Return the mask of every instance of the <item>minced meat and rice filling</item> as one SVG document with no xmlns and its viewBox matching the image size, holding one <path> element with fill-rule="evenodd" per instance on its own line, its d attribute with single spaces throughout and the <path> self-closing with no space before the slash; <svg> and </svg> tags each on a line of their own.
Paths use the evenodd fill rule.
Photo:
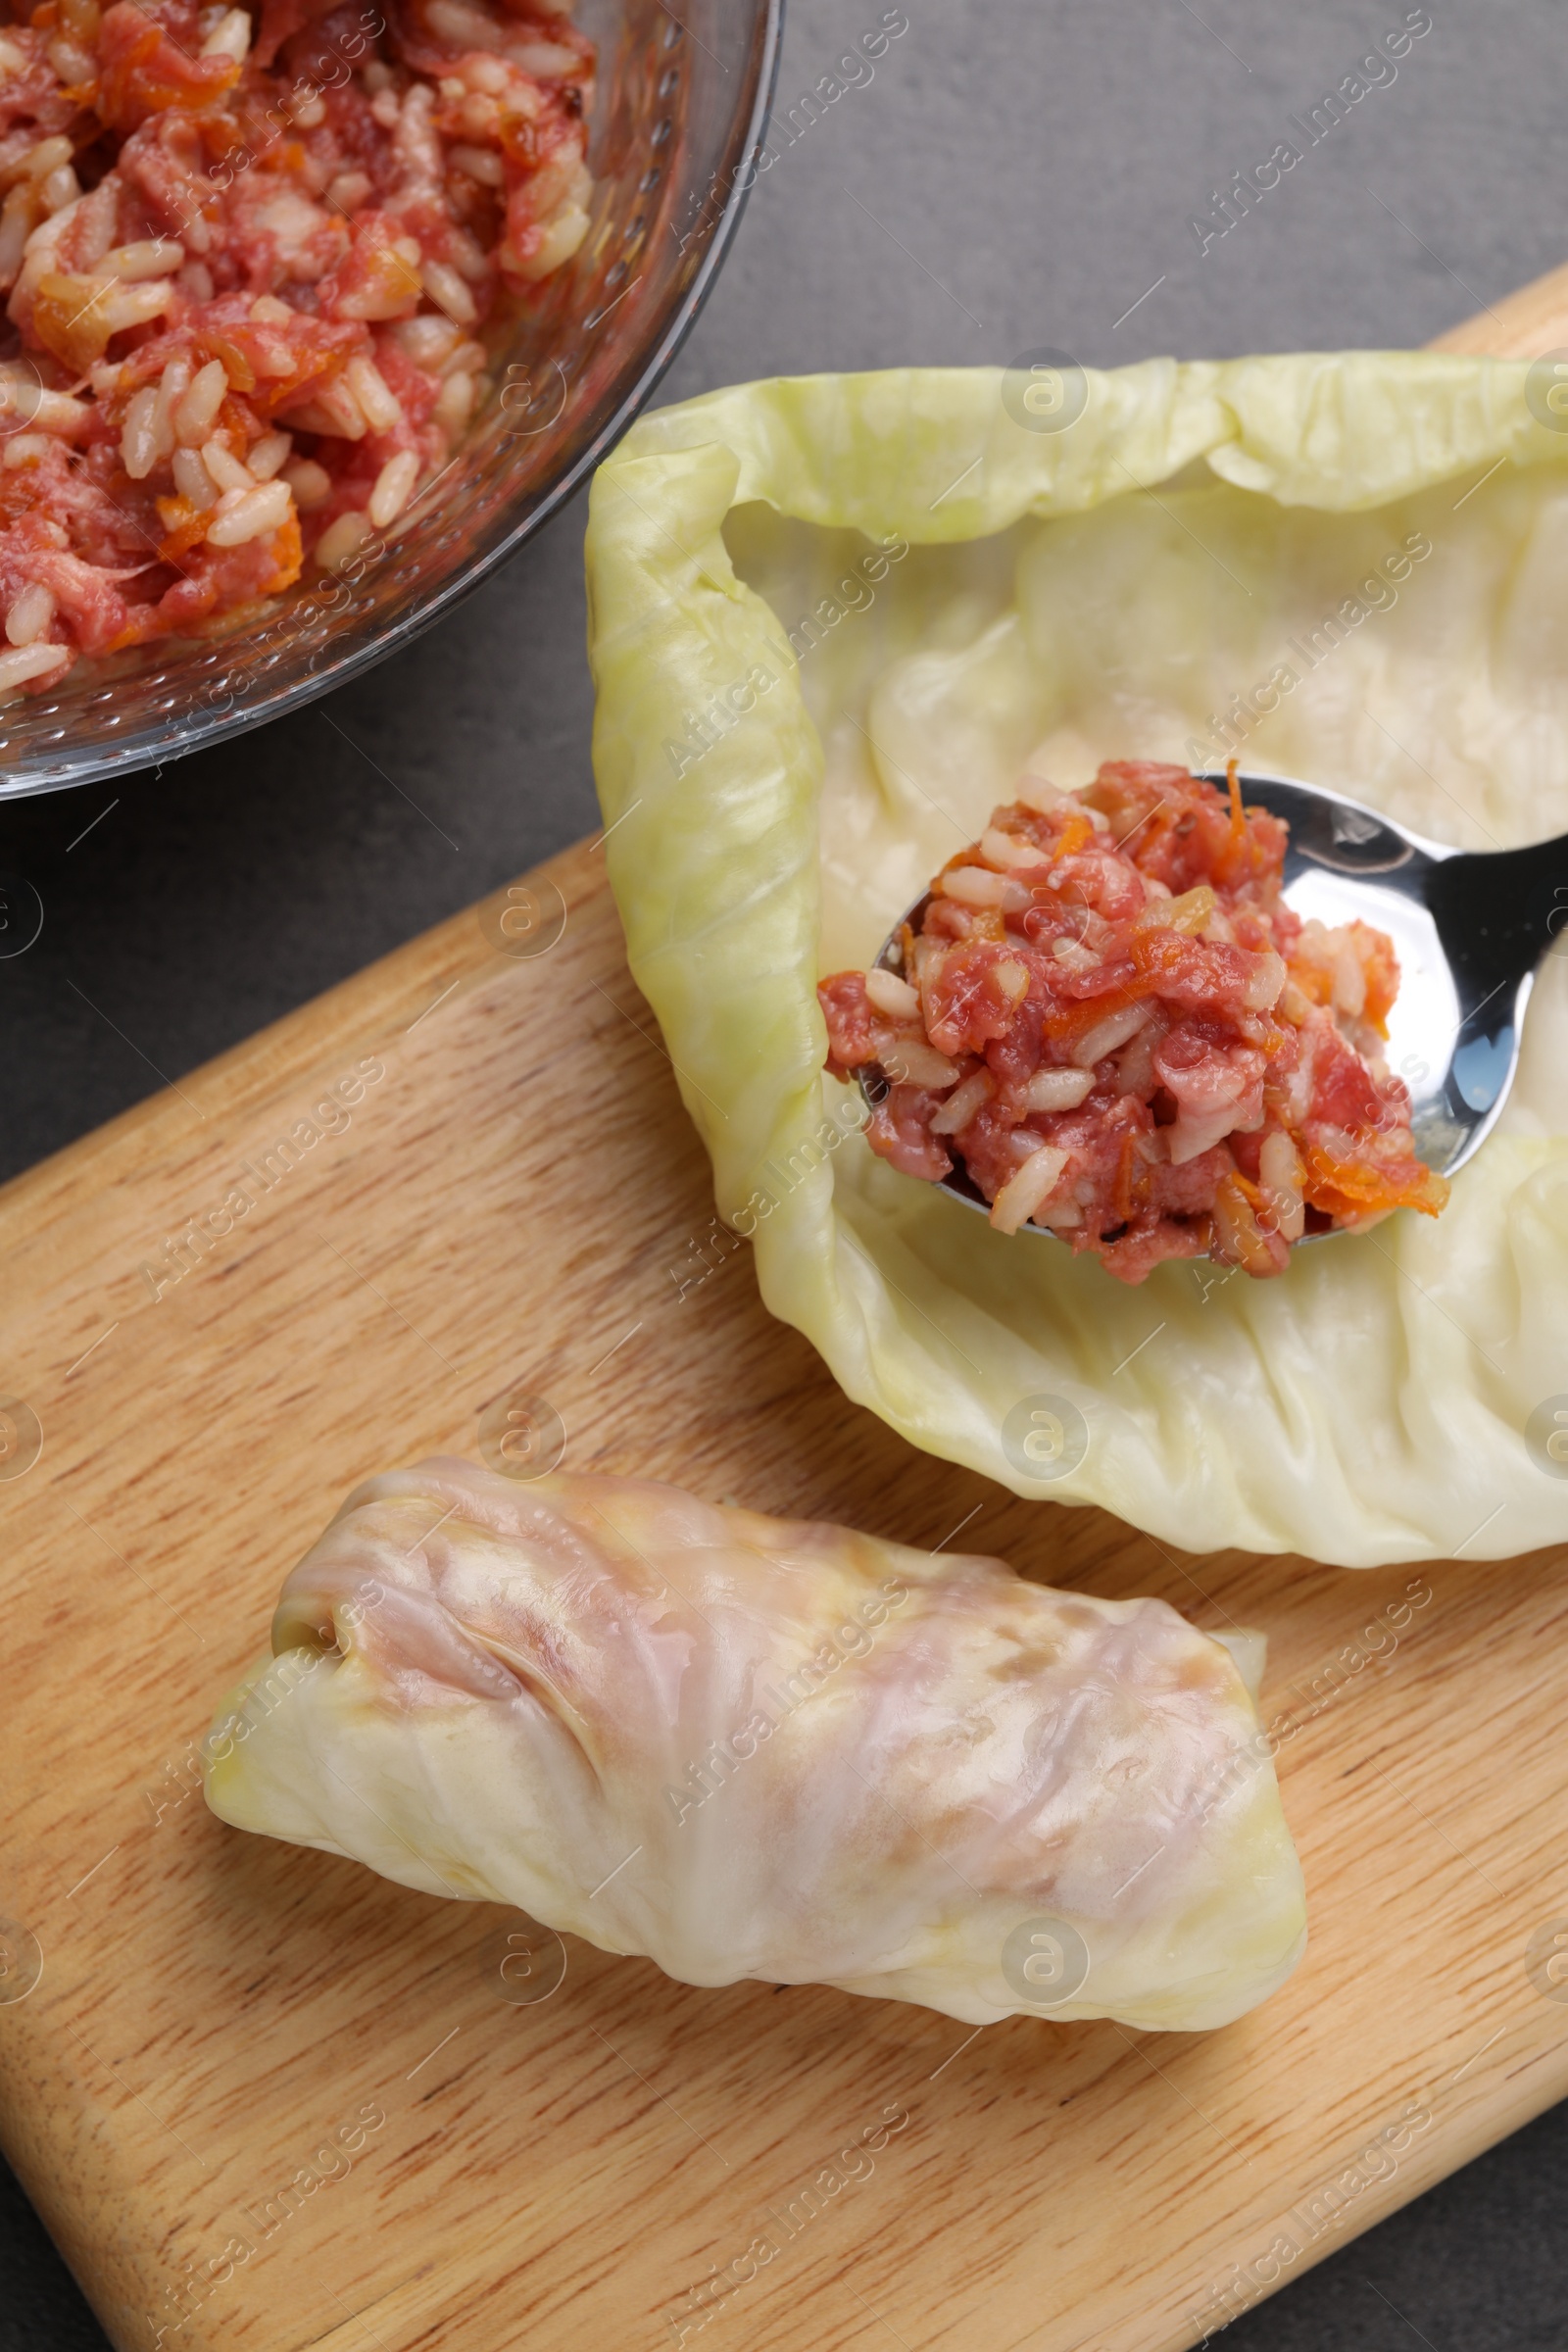
<svg viewBox="0 0 1568 2352">
<path fill-rule="evenodd" d="M 1257 1277 L 1281 1273 L 1303 1232 L 1362 1228 L 1400 1205 L 1438 1214 L 1449 1189 L 1413 1152 L 1408 1092 L 1381 1058 L 1399 975 L 1391 940 L 1360 921 L 1334 931 L 1298 917 L 1281 897 L 1286 826 L 1261 808 L 1244 808 L 1233 763 L 1229 797 L 1176 765 L 1108 762 L 1080 794 L 1032 780 L 936 878 L 917 932 L 905 926 L 902 971 L 840 972 L 819 984 L 834 1075 L 877 1069 L 888 1083 L 866 1131 L 873 1150 L 905 1173 L 938 1182 L 959 1161 L 1007 1234 L 1031 1219 L 1135 1284 L 1163 1259 L 1208 1254 Z"/>
<path fill-rule="evenodd" d="M 390 28 L 372 6 L 264 0 L 257 11 L 179 0 L 45 0 L 21 23 L 0 24 L 0 289 L 8 295 L 10 356 L 0 360 L 0 691 L 53 689 L 75 660 L 208 624 L 293 583 L 307 561 L 336 566 L 395 518 L 449 458 L 489 386 L 481 331 L 501 293 L 521 291 L 568 260 L 587 229 L 586 116 L 592 101 L 595 48 L 565 18 L 571 0 L 403 0 Z"/>
</svg>

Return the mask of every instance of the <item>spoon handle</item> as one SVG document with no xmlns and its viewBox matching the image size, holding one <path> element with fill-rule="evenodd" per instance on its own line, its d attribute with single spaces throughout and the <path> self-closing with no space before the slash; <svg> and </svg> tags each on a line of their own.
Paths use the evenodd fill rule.
<svg viewBox="0 0 1568 2352">
<path fill-rule="evenodd" d="M 1451 856 L 1431 866 L 1425 877 L 1425 898 L 1448 956 L 1466 1023 L 1494 1003 L 1499 1016 L 1512 1008 L 1509 987 L 1531 973 L 1568 922 L 1568 835 L 1516 850 Z"/>
</svg>

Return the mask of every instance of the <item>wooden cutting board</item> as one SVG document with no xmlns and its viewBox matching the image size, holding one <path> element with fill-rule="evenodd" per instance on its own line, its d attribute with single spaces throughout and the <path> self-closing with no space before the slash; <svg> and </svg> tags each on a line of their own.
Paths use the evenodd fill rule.
<svg viewBox="0 0 1568 2352">
<path fill-rule="evenodd" d="M 1247 1555 L 1179 1559 L 1102 1513 L 1026 1502 L 916 1451 L 843 1398 L 808 1345 L 761 1310 L 745 1248 L 724 1234 L 652 1018 L 627 976 L 601 855 L 587 845 L 401 952 L 0 1194 L 5 1672 L 0 1733 L 0 2139 L 118 2346 L 559 2349 L 711 2342 L 759 2352 L 899 2344 L 1164 2352 L 1185 2346 L 1568 2092 L 1568 1865 L 1556 1651 L 1568 1625 L 1563 1556 L 1354 1574 Z M 563 1422 L 569 1466 L 655 1474 L 771 1511 L 838 1517 L 912 1543 L 993 1550 L 1051 1582 L 1165 1596 L 1202 1625 L 1266 1627 L 1284 1795 L 1307 1874 L 1313 1942 L 1299 1973 L 1260 2013 L 1206 2038 L 1013 2020 L 972 2034 L 934 2013 L 811 1989 L 699 1991 L 574 1942 L 508 1946 L 517 1916 L 406 1893 L 352 1865 L 226 1831 L 201 1803 L 193 1748 L 224 1685 L 262 1644 L 279 1581 L 361 1475 L 442 1449 L 473 1454 L 509 1393 L 545 1397 Z M 1538 351 L 1568 337 L 1568 271 L 1465 331 L 1469 347 Z"/>
</svg>

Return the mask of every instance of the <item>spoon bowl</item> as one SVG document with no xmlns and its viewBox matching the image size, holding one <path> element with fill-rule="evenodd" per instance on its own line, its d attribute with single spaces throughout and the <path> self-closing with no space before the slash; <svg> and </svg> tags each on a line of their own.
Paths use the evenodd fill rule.
<svg viewBox="0 0 1568 2352">
<path fill-rule="evenodd" d="M 1296 912 L 1332 928 L 1360 919 L 1392 937 L 1399 964 L 1399 989 L 1389 1017 L 1386 1060 L 1410 1093 L 1412 1141 L 1420 1158 L 1440 1174 L 1450 1175 L 1476 1153 L 1500 1114 L 1517 1067 L 1523 1017 L 1539 963 L 1568 917 L 1568 835 L 1511 851 L 1465 853 L 1429 841 L 1356 801 L 1297 779 L 1246 772 L 1238 778 L 1245 803 L 1265 808 L 1288 827 L 1282 897 Z M 931 894 L 925 893 L 902 917 L 875 959 L 878 967 L 903 976 L 903 927 L 918 929 Z M 944 1191 L 988 1214 L 985 1199 L 960 1164 L 942 1181 Z M 1224 791 L 1228 780 L 1224 768 L 1192 771 Z M 1047 1237 L 1051 1229 L 1028 1222 L 1019 1230 Z M 1302 1236 L 1307 1241 L 1335 1238 L 1325 1231 Z"/>
</svg>

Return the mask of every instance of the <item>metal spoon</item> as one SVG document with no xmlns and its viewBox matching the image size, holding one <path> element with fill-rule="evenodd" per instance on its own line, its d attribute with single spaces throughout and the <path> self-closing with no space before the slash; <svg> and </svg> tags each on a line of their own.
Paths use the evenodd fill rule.
<svg viewBox="0 0 1568 2352">
<path fill-rule="evenodd" d="M 1513 851 L 1464 854 L 1412 833 L 1353 800 L 1292 779 L 1251 773 L 1239 776 L 1244 802 L 1268 809 L 1288 826 L 1283 897 L 1298 913 L 1332 928 L 1359 918 L 1392 936 L 1399 962 L 1399 989 L 1389 1018 L 1388 1066 L 1410 1090 L 1413 1144 L 1420 1157 L 1439 1173 L 1451 1174 L 1476 1152 L 1500 1114 L 1518 1062 L 1522 1022 L 1538 964 L 1568 916 L 1568 835 Z M 903 977 L 902 932 L 906 922 L 917 932 L 931 894 L 925 893 L 902 918 L 876 958 L 877 965 Z M 988 1214 L 988 1205 L 960 1164 L 954 1167 L 942 1188 Z M 1227 780 L 1222 770 L 1199 772 L 1224 792 Z M 860 1080 L 869 1102 L 886 1080 Z"/>
</svg>

